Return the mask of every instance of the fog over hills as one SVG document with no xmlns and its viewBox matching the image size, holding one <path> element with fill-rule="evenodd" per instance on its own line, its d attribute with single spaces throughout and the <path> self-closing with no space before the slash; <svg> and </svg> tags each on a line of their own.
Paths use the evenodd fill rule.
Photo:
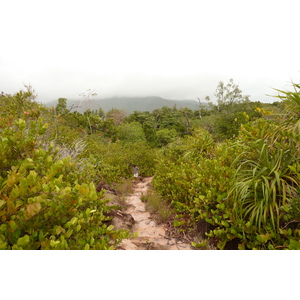
<svg viewBox="0 0 300 300">
<path fill-rule="evenodd" d="M 101 108 L 105 113 L 112 109 L 118 109 L 126 111 L 129 114 L 135 111 L 147 111 L 151 112 L 156 109 L 159 109 L 165 106 L 172 108 L 175 106 L 179 109 L 185 107 L 194 110 L 198 110 L 199 106 L 199 102 L 194 100 L 173 100 L 161 98 L 162 97 L 153 96 L 151 97 L 116 97 L 100 99 L 94 99 L 89 101 L 77 100 L 67 100 L 67 104 L 68 108 L 75 106 L 77 107 L 76 110 L 82 113 L 87 109 L 95 110 Z M 56 106 L 57 100 L 45 103 L 48 106 Z M 207 107 L 207 103 L 202 101 L 200 106 Z"/>
</svg>

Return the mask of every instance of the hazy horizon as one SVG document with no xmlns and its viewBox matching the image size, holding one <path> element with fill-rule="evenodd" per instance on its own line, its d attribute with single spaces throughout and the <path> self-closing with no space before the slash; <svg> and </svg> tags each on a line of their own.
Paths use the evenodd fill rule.
<svg viewBox="0 0 300 300">
<path fill-rule="evenodd" d="M 38 95 L 37 101 L 45 103 L 63 97 L 69 99 L 77 99 L 89 89 L 97 93 L 97 98 L 158 96 L 166 99 L 179 100 L 197 100 L 198 96 L 202 102 L 207 95 L 215 103 L 214 93 L 219 81 L 227 83 L 231 77 L 238 84 L 244 95 L 250 95 L 250 101 L 272 102 L 277 100 L 268 96 L 277 94 L 272 88 L 287 90 L 291 88 L 291 81 L 299 82 L 300 60 L 299 62 L 300 44 L 298 37 L 298 9 L 300 5 L 298 0 L 277 1 L 263 0 L 242 1 L 238 0 L 213 0 L 209 1 L 195 0 L 143 0 L 109 0 L 88 0 L 82 1 L 54 0 L 50 2 L 35 0 L 11 0 L 1 4 L 1 16 L 0 20 L 2 43 L 0 54 L 0 91 L 12 94 L 31 84 Z"/>
<path fill-rule="evenodd" d="M 119 98 L 135 98 L 139 99 L 150 97 L 157 97 L 169 100 L 192 100 L 198 102 L 199 97 L 201 101 L 206 102 L 205 97 L 209 96 L 211 101 L 215 104 L 216 100 L 214 94 L 219 81 L 216 81 L 216 85 L 214 88 L 212 85 L 210 92 L 205 93 L 205 90 L 197 94 L 196 92 L 192 95 L 191 89 L 187 90 L 184 89 L 180 90 L 174 88 L 174 92 L 170 91 L 170 89 L 166 91 L 148 92 L 150 93 L 140 91 L 139 95 L 137 92 L 125 92 L 127 91 L 116 93 L 101 93 L 101 91 L 95 89 L 91 90 L 93 92 L 97 94 L 91 98 L 96 99 Z M 250 95 L 250 101 L 258 101 L 266 103 L 271 103 L 278 100 L 278 98 L 272 97 L 278 94 L 274 89 L 281 88 L 285 90 L 291 90 L 291 81 L 279 86 L 261 88 L 261 93 L 254 89 L 251 92 L 251 87 L 247 89 L 242 87 L 240 83 L 239 86 L 242 91 L 242 95 Z M 39 93 L 35 86 L 32 86 L 35 91 L 37 95 L 37 101 L 45 103 L 58 100 L 58 98 L 66 98 L 69 100 L 76 100 L 83 101 L 85 97 L 80 94 L 86 94 L 90 91 L 84 90 L 80 92 L 66 92 L 62 91 L 58 92 L 53 91 L 52 93 L 45 92 Z M 15 90 L 14 93 L 25 87 L 20 86 L 20 88 Z M 221 80 L 226 84 L 229 80 L 227 81 Z M 238 83 L 236 80 L 235 83 Z"/>
</svg>

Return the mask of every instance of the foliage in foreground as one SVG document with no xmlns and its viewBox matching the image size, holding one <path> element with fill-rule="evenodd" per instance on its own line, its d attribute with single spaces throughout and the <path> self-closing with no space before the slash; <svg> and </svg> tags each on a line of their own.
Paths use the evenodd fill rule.
<svg viewBox="0 0 300 300">
<path fill-rule="evenodd" d="M 122 239 L 127 237 L 129 232 L 121 230 L 114 230 L 113 226 L 109 224 L 108 212 L 112 209 L 103 198 L 103 192 L 97 192 L 94 183 L 97 173 L 95 167 L 88 158 L 62 157 L 61 149 L 54 147 L 54 143 L 49 142 L 49 125 L 43 122 L 41 115 L 47 114 L 40 106 L 32 100 L 32 92 L 20 92 L 13 96 L 7 95 L 1 97 L 0 136 L 1 141 L 0 150 L 0 249 L 114 249 Z M 55 129 L 52 124 L 51 130 Z"/>
</svg>

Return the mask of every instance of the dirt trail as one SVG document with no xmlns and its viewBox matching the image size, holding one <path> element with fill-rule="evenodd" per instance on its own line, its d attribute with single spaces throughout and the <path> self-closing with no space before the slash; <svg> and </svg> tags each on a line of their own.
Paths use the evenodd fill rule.
<svg viewBox="0 0 300 300">
<path fill-rule="evenodd" d="M 146 194 L 153 177 L 149 177 L 147 178 L 143 178 L 143 181 L 136 183 L 133 189 L 133 193 L 126 198 L 126 203 L 128 207 L 124 212 L 125 213 L 132 216 L 132 223 L 131 232 L 138 234 L 138 237 L 124 240 L 121 242 L 119 249 L 128 250 L 192 250 L 193 248 L 190 244 L 184 243 L 174 238 L 166 238 L 166 229 L 164 225 L 159 225 L 151 218 L 150 213 L 146 211 L 145 207 L 146 205 L 141 200 L 141 196 Z"/>
</svg>

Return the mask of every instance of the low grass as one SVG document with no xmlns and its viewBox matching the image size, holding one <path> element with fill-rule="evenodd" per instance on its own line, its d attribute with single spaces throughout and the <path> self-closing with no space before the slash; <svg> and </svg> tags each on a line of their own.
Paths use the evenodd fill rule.
<svg viewBox="0 0 300 300">
<path fill-rule="evenodd" d="M 146 210 L 155 215 L 155 218 L 158 223 L 162 223 L 170 220 L 174 214 L 173 210 L 172 209 L 168 203 L 153 190 L 149 190 L 147 194 L 142 196 L 141 199 L 144 202 L 146 202 Z"/>
<path fill-rule="evenodd" d="M 119 200 L 120 204 L 125 205 L 126 199 L 127 196 L 133 192 L 133 183 L 131 179 L 125 179 L 120 183 L 116 184 L 116 190 L 120 193 L 119 198 Z"/>
</svg>

